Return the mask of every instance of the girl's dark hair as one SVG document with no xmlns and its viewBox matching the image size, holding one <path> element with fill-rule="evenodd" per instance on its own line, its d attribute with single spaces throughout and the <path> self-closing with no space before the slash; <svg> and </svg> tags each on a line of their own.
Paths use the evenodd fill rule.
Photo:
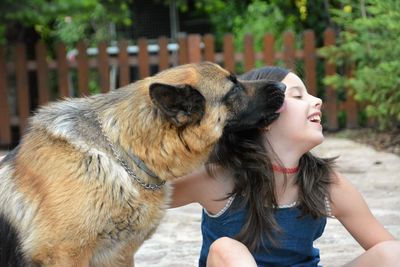
<svg viewBox="0 0 400 267">
<path fill-rule="evenodd" d="M 209 159 L 209 163 L 217 164 L 230 171 L 234 179 L 234 189 L 228 197 L 233 195 L 242 196 L 241 208 L 247 206 L 247 219 L 236 239 L 242 242 L 251 250 L 256 250 L 263 242 L 265 237 L 274 244 L 278 245 L 274 239 L 275 233 L 279 233 L 280 229 L 274 217 L 275 210 L 278 205 L 275 189 L 274 173 L 269 155 L 274 155 L 272 147 L 267 145 L 267 151 L 261 129 L 253 129 L 239 132 L 225 132 L 213 151 Z M 299 187 L 299 207 L 304 215 L 310 215 L 316 218 L 326 216 L 325 197 L 329 197 L 328 189 L 331 182 L 332 171 L 334 159 L 325 159 L 316 157 L 309 152 L 301 157 L 299 163 L 299 172 L 296 181 Z M 239 79 L 246 80 L 253 80 L 266 79 L 276 81 L 282 81 L 290 71 L 277 67 L 263 67 L 243 74 Z M 213 176 L 211 165 L 207 164 L 207 171 Z"/>
</svg>

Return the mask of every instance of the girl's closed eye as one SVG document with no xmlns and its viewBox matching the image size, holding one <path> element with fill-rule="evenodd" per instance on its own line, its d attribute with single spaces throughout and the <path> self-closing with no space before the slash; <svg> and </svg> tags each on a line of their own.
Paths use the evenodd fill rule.
<svg viewBox="0 0 400 267">
<path fill-rule="evenodd" d="M 297 99 L 302 99 L 303 97 L 303 95 L 299 92 L 294 92 L 290 94 L 289 93 L 289 97 Z"/>
<path fill-rule="evenodd" d="M 289 88 L 288 92 L 288 96 L 296 99 L 302 99 L 304 94 L 302 89 L 296 86 L 294 87 Z"/>
</svg>

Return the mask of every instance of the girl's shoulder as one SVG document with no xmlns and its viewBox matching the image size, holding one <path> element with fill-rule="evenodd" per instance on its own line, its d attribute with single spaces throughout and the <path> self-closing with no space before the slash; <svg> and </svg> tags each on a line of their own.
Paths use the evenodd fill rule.
<svg viewBox="0 0 400 267">
<path fill-rule="evenodd" d="M 366 206 L 363 197 L 354 185 L 346 176 L 339 172 L 340 171 L 335 170 L 332 174 L 331 181 L 332 181 L 329 192 L 331 207 L 332 211 L 332 215 L 338 218 L 354 212 L 355 209 L 365 209 Z"/>
<path fill-rule="evenodd" d="M 217 165 L 210 166 L 211 173 L 207 172 L 207 167 L 203 166 L 189 175 L 179 178 L 172 183 L 173 188 L 172 201 L 172 207 L 177 207 L 192 203 L 199 203 L 206 209 L 211 212 L 223 207 L 226 201 L 227 196 L 232 192 L 234 186 L 234 182 L 228 171 Z"/>
</svg>

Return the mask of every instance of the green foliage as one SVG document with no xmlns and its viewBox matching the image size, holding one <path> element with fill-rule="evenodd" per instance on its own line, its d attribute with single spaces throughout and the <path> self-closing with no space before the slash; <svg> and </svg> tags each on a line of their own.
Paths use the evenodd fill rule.
<svg viewBox="0 0 400 267">
<path fill-rule="evenodd" d="M 236 50 L 243 50 L 243 43 L 245 35 L 250 34 L 254 37 L 255 51 L 261 51 L 263 44 L 263 38 L 266 33 L 270 33 L 274 34 L 276 47 L 278 51 L 282 49 L 282 36 L 285 31 L 292 31 L 298 33 L 308 29 L 313 29 L 317 37 L 317 45 L 321 46 L 323 42 L 323 32 L 330 23 L 330 16 L 326 4 L 326 0 L 298 0 L 290 1 L 268 0 L 195 0 L 195 6 L 197 11 L 202 12 L 208 15 L 213 27 L 213 32 L 216 37 L 216 45 L 217 49 L 222 49 L 223 37 L 226 33 L 233 33 L 235 41 Z M 188 11 L 189 0 L 177 0 L 177 4 L 182 12 Z M 300 34 L 295 36 L 301 38 Z M 164 0 L 168 2 L 171 0 Z"/>
<path fill-rule="evenodd" d="M 28 28 L 32 27 L 40 37 L 48 41 L 61 41 L 69 45 L 71 45 L 80 40 L 85 40 L 94 43 L 103 40 L 109 40 L 110 36 L 109 31 L 110 23 L 130 25 L 128 2 L 127 0 L 50 0 L 1 0 L 0 7 L 2 11 L 0 15 L 0 35 L 0 42 L 4 43 L 6 30 L 13 30 L 13 26 L 18 24 Z"/>
<path fill-rule="evenodd" d="M 287 1 L 271 0 L 197 0 L 194 7 L 199 11 L 207 14 L 213 27 L 217 42 L 217 47 L 220 47 L 223 37 L 227 33 L 233 33 L 235 38 L 235 47 L 240 50 L 243 48 L 243 39 L 246 34 L 252 34 L 254 38 L 255 49 L 260 50 L 262 46 L 262 37 L 267 33 L 272 33 L 276 35 L 277 43 L 279 45 L 282 33 L 287 30 L 297 30 L 302 24 L 302 19 L 307 18 L 307 8 L 306 6 L 309 1 L 305 0 Z M 188 0 L 176 0 L 181 11 L 185 12 L 188 8 Z M 317 0 L 318 3 L 323 0 Z"/>
<path fill-rule="evenodd" d="M 322 49 L 320 53 L 343 69 L 348 69 L 350 65 L 355 67 L 351 77 L 337 75 L 325 79 L 325 83 L 333 86 L 338 89 L 351 88 L 355 95 L 355 99 L 367 104 L 367 115 L 378 119 L 381 129 L 387 128 L 398 127 L 400 122 L 400 45 L 400 23 L 400 2 L 396 0 L 366 0 L 356 4 L 352 1 L 342 0 L 343 8 L 332 10 L 336 22 L 342 29 L 338 38 L 338 46 Z"/>
<path fill-rule="evenodd" d="M 222 43 L 223 37 L 226 33 L 232 33 L 233 31 L 235 18 L 240 17 L 243 13 L 250 1 L 238 0 L 199 0 L 195 2 L 195 8 L 197 11 L 207 15 L 212 25 L 213 29 L 213 33 L 215 34 L 217 46 L 218 48 L 222 47 Z M 182 13 L 188 11 L 188 0 L 177 0 L 177 3 Z"/>
<path fill-rule="evenodd" d="M 266 33 L 271 33 L 278 38 L 277 46 L 281 45 L 281 38 L 278 37 L 285 31 L 294 30 L 294 24 L 295 18 L 291 14 L 286 14 L 276 5 L 259 0 L 255 0 L 243 10 L 241 15 L 233 18 L 233 27 L 232 31 L 235 37 L 235 45 L 238 51 L 243 51 L 243 43 L 244 37 L 248 34 L 253 36 L 256 51 L 263 51 L 263 38 Z"/>
</svg>

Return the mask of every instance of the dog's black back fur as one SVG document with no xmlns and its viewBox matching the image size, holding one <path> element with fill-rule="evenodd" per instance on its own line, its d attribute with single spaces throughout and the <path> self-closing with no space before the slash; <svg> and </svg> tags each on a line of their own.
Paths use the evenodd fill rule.
<svg viewBox="0 0 400 267">
<path fill-rule="evenodd" d="M 24 267 L 28 265 L 24 260 L 19 248 L 20 247 L 19 240 L 17 233 L 15 229 L 4 216 L 0 215 L 0 267 Z"/>
</svg>

